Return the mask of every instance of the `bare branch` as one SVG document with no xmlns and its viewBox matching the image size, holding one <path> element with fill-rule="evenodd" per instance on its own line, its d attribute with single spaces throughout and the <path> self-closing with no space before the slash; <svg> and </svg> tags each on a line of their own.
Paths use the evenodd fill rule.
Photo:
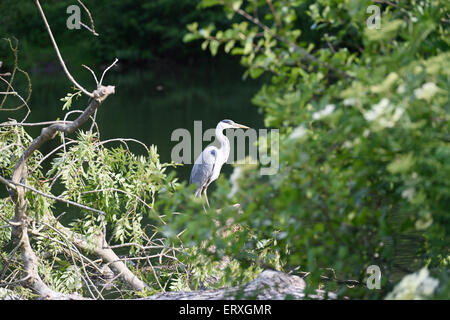
<svg viewBox="0 0 450 320">
<path fill-rule="evenodd" d="M 104 248 L 102 243 L 104 238 L 103 236 L 98 237 L 97 241 L 94 247 L 85 240 L 84 237 L 76 233 L 65 227 L 57 221 L 56 228 L 63 233 L 67 237 L 72 240 L 75 245 L 83 250 L 87 250 L 92 251 L 106 262 L 111 265 L 112 268 L 129 284 L 136 290 L 141 291 L 148 287 L 143 281 L 138 278 L 131 272 L 123 261 L 116 255 L 112 249 L 108 248 Z"/>
<path fill-rule="evenodd" d="M 271 0 L 266 0 L 267 3 L 276 21 L 276 22 L 281 29 L 282 25 L 280 18 L 275 9 Z"/>
<path fill-rule="evenodd" d="M 43 20 L 51 40 L 56 53 L 61 65 L 69 80 L 86 95 L 92 98 L 94 97 L 94 93 L 92 93 L 83 88 L 73 77 L 68 70 L 64 61 L 61 54 L 59 49 L 47 20 L 42 8 L 39 2 L 39 0 L 35 0 L 35 2 L 38 8 Z"/>
<path fill-rule="evenodd" d="M 106 68 L 102 74 L 99 84 L 102 85 L 103 79 L 108 70 L 112 68 L 118 61 L 118 60 L 119 59 L 115 58 L 114 62 L 109 66 Z"/>
<path fill-rule="evenodd" d="M 13 185 L 20 186 L 42 196 L 50 199 L 68 204 L 79 208 L 91 211 L 98 213 L 105 216 L 105 212 L 102 211 L 97 209 L 86 206 L 70 200 L 58 197 L 48 194 L 42 192 L 30 186 L 21 183 L 10 181 L 7 180 L 0 176 L 0 182 L 2 182 L 6 184 L 8 182 Z"/>
<path fill-rule="evenodd" d="M 99 146 L 108 143 L 112 142 L 117 141 L 124 143 L 127 147 L 127 149 L 129 149 L 127 143 L 126 145 L 126 141 L 131 141 L 137 143 L 141 145 L 145 148 L 148 153 L 149 151 L 149 150 L 147 146 L 145 144 L 138 140 L 130 138 L 115 138 L 113 139 L 105 140 L 98 143 L 96 144 Z"/>
<path fill-rule="evenodd" d="M 47 121 L 43 122 L 29 123 L 20 122 L 2 123 L 1 122 L 0 127 L 22 126 L 41 126 L 55 124 L 66 124 L 71 122 L 69 121 Z"/>
<path fill-rule="evenodd" d="M 99 83 L 97 78 L 93 70 L 86 65 L 82 64 L 83 67 L 90 71 L 94 78 L 97 86 L 98 88 Z"/>
<path fill-rule="evenodd" d="M 16 44 L 17 45 L 13 46 L 11 39 L 7 38 L 8 39 L 3 39 L 9 43 L 10 50 L 12 51 L 14 59 L 14 65 L 11 73 L 9 72 L 0 74 L 0 79 L 6 83 L 8 87 L 7 88 L 6 93 L 1 93 L 5 95 L 2 100 L 0 104 L 0 110 L 7 111 L 14 111 L 20 109 L 24 106 L 28 107 L 28 112 L 25 118 L 25 120 L 30 112 L 29 107 L 27 103 L 31 96 L 32 91 L 31 80 L 27 72 L 21 69 L 18 65 L 18 41 L 15 37 Z M 28 92 L 27 96 L 24 100 L 21 95 L 15 94 L 22 102 L 22 104 L 16 107 L 5 109 L 1 109 L 5 103 L 7 98 L 7 94 L 10 90 L 15 91 L 12 85 L 17 71 L 21 73 L 26 77 L 28 84 Z M 10 76 L 9 82 L 3 78 L 5 76 Z"/>
<path fill-rule="evenodd" d="M 13 190 L 17 189 L 16 188 L 15 185 L 11 183 L 11 182 L 4 178 L 0 176 L 0 182 L 4 184 L 9 188 Z"/>
<path fill-rule="evenodd" d="M 1 94 L 5 95 L 4 99 L 0 105 L 0 111 L 15 111 L 20 109 L 26 106 L 27 110 L 27 113 L 22 121 L 22 122 L 26 120 L 31 111 L 29 107 L 27 101 L 29 100 L 24 99 L 21 95 L 17 93 L 11 84 L 13 78 L 12 77 L 9 83 L 7 80 L 0 76 L 0 80 L 1 80 L 7 84 L 7 90 L 13 90 L 0 93 Z M 22 104 L 16 107 L 12 108 L 8 108 L 6 109 L 2 107 L 5 102 L 8 95 L 13 95 L 19 98 L 22 102 Z M 29 99 L 31 94 L 31 91 L 29 91 L 29 95 L 27 99 Z M 15 93 L 10 93 L 13 92 Z"/>
</svg>

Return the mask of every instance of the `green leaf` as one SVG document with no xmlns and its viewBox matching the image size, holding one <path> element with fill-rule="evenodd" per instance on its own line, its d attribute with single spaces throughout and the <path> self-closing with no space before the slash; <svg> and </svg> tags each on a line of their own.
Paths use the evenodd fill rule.
<svg viewBox="0 0 450 320">
<path fill-rule="evenodd" d="M 227 53 L 229 53 L 232 48 L 233 48 L 235 44 L 235 40 L 231 40 L 227 42 L 224 48 L 224 51 Z"/>
<path fill-rule="evenodd" d="M 389 171 L 394 174 L 407 172 L 415 163 L 415 161 L 414 157 L 412 153 L 408 153 L 408 154 L 397 157 L 396 159 L 387 166 L 388 171 Z"/>
<path fill-rule="evenodd" d="M 220 45 L 219 41 L 215 40 L 211 40 L 210 43 L 210 51 L 213 56 L 214 56 L 218 53 L 217 52 Z"/>
</svg>

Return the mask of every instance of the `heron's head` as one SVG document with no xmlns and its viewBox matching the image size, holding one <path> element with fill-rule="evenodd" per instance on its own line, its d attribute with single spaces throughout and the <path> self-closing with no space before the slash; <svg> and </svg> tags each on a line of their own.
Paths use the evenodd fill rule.
<svg viewBox="0 0 450 320">
<path fill-rule="evenodd" d="M 238 124 L 231 120 L 227 119 L 220 121 L 218 125 L 219 127 L 219 125 L 224 129 L 233 128 L 237 128 L 248 129 L 250 128 L 244 125 Z"/>
</svg>

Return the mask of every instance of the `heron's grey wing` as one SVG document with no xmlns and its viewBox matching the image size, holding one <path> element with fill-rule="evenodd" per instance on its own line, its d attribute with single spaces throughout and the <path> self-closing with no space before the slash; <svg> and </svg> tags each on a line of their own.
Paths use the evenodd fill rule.
<svg viewBox="0 0 450 320">
<path fill-rule="evenodd" d="M 208 182 L 211 177 L 213 173 L 215 163 L 217 154 L 217 151 L 215 147 L 208 147 L 200 154 L 195 163 L 191 172 L 189 183 L 192 184 L 196 184 L 197 188 L 201 188 Z"/>
</svg>

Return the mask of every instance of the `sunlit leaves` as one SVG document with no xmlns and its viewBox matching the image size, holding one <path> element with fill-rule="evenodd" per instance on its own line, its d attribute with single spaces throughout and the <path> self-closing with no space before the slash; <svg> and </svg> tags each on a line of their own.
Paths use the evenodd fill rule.
<svg viewBox="0 0 450 320">
<path fill-rule="evenodd" d="M 90 131 L 77 131 L 73 140 L 66 136 L 64 147 L 60 147 L 49 159 L 50 168 L 44 176 L 39 161 L 44 160 L 41 153 L 35 151 L 28 161 L 27 184 L 45 194 L 58 197 L 63 201 L 69 200 L 106 213 L 102 215 L 87 209 L 80 209 L 31 191 L 27 190 L 25 196 L 27 203 L 27 215 L 30 222 L 30 236 L 33 240 L 33 249 L 39 258 L 39 272 L 45 282 L 53 289 L 63 293 L 79 292 L 85 294 L 86 285 L 91 286 L 92 267 L 97 268 L 92 262 L 87 268 L 73 242 L 54 227 L 55 217 L 65 216 L 64 226 L 79 234 L 85 242 L 85 254 L 92 254 L 98 246 L 99 235 L 106 233 L 108 244 L 121 243 L 133 243 L 125 246 L 123 252 L 139 254 L 140 244 L 147 246 L 150 234 L 161 245 L 161 238 L 156 231 L 156 225 L 164 222 L 158 212 L 154 211 L 154 200 L 162 193 L 171 194 L 178 185 L 172 174 L 168 175 L 166 169 L 173 165 L 160 162 L 156 146 L 147 147 L 140 145 L 144 149 L 141 155 L 132 153 L 123 139 L 100 141 L 97 134 Z M 0 131 L 0 147 L 2 151 L 0 158 L 0 174 L 9 179 L 16 163 L 25 148 L 30 144 L 32 139 L 21 126 L 1 126 Z M 0 200 L 1 221 L 7 221 L 14 217 L 14 202 L 7 196 Z M 11 239 L 11 227 L 0 227 L 0 246 L 6 246 Z M 171 251 L 161 246 L 161 249 L 153 251 L 157 257 L 158 251 L 163 252 L 158 263 L 171 265 L 176 258 L 167 262 L 163 255 Z"/>
<path fill-rule="evenodd" d="M 137 156 L 121 146 L 109 149 L 105 148 L 101 142 L 97 140 L 95 135 L 88 132 L 80 132 L 78 143 L 70 147 L 64 152 L 59 153 L 53 161 L 53 168 L 48 172 L 49 177 L 60 178 L 65 188 L 63 195 L 77 202 L 91 206 L 106 212 L 106 219 L 114 229 L 113 233 L 116 240 L 123 242 L 130 239 L 135 242 L 140 244 L 142 231 L 141 220 L 152 209 L 156 193 L 162 188 L 167 190 L 165 170 L 168 164 L 161 164 L 155 147 L 151 147 L 147 156 Z M 88 225 L 84 224 L 82 229 L 92 231 Z"/>
<path fill-rule="evenodd" d="M 76 99 L 80 97 L 82 94 L 81 90 L 75 88 L 75 92 L 73 93 L 67 93 L 67 95 L 63 98 L 60 99 L 60 101 L 64 102 L 63 107 L 62 105 L 62 110 L 68 110 L 71 108 L 74 97 Z"/>
<path fill-rule="evenodd" d="M 369 29 L 367 8 L 373 1 L 344 1 L 320 0 L 312 3 L 304 1 L 272 1 L 275 12 L 264 2 L 244 1 L 240 8 L 268 28 L 262 28 L 242 15 L 234 15 L 231 27 L 210 34 L 211 39 L 203 38 L 205 47 L 213 38 L 224 44 L 225 52 L 241 56 L 241 63 L 246 67 L 245 76 L 259 77 L 265 73 L 271 75 L 252 101 L 265 112 L 265 126 L 280 128 L 280 170 L 275 176 L 261 177 L 256 170 L 247 170 L 243 179 L 233 180 L 233 199 L 244 207 L 242 215 L 222 213 L 221 223 L 228 217 L 244 228 L 246 234 L 228 245 L 226 252 L 232 254 L 244 264 L 251 255 L 256 260 L 258 250 L 267 239 L 277 239 L 270 250 L 280 254 L 282 263 L 278 268 L 301 268 L 312 272 L 311 281 L 316 284 L 320 279 L 320 268 L 332 267 L 338 278 L 365 278 L 365 267 L 371 264 L 382 265 L 386 284 L 399 262 L 400 240 L 407 236 L 411 239 L 407 268 L 421 268 L 425 263 L 439 267 L 447 254 L 449 222 L 445 215 L 449 211 L 450 195 L 448 149 L 449 129 L 448 32 L 441 21 L 446 20 L 444 1 L 399 2 L 381 6 L 381 29 Z M 319 62 L 311 63 L 295 48 L 294 44 L 314 56 Z M 347 72 L 353 79 L 342 77 L 332 72 L 330 66 Z M 355 290 L 355 296 L 378 296 L 388 292 L 371 293 Z M 222 199 L 228 190 L 223 182 L 217 192 L 217 199 Z M 232 12 L 231 1 L 223 1 L 225 13 Z M 188 231 L 191 239 L 195 239 L 195 230 Z"/>
</svg>

